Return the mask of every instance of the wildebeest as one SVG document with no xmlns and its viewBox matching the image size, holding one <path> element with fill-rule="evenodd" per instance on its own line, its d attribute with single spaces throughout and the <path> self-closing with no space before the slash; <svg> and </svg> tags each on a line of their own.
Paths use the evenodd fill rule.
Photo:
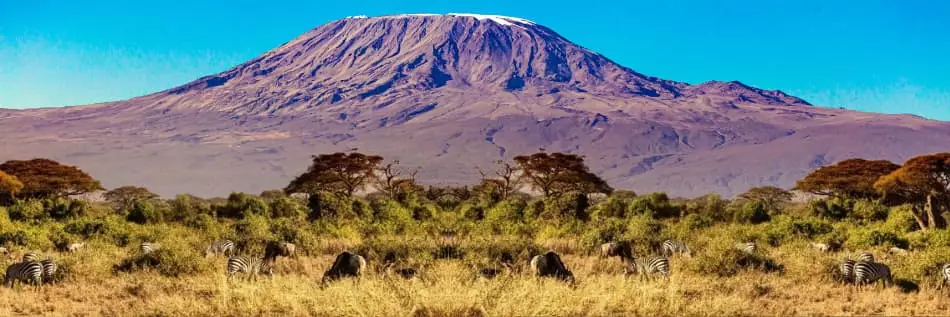
<svg viewBox="0 0 950 317">
<path fill-rule="evenodd" d="M 333 264 L 325 273 L 321 281 L 325 283 L 345 277 L 360 277 L 366 266 L 366 261 L 362 256 L 345 251 L 337 256 Z"/>
<path fill-rule="evenodd" d="M 268 241 L 265 247 L 265 259 L 274 260 L 279 256 L 288 257 L 296 257 L 296 247 L 293 243 L 273 241 Z"/>
<path fill-rule="evenodd" d="M 541 277 L 554 277 L 561 280 L 567 281 L 572 284 L 575 282 L 573 274 L 565 265 L 562 261 L 560 256 L 552 250 L 540 255 L 536 256 L 531 260 L 530 265 L 536 276 Z"/>
<path fill-rule="evenodd" d="M 609 242 L 601 245 L 601 252 L 600 256 L 603 258 L 614 257 L 619 257 L 623 260 L 632 256 L 632 253 L 630 244 L 626 242 Z"/>
</svg>

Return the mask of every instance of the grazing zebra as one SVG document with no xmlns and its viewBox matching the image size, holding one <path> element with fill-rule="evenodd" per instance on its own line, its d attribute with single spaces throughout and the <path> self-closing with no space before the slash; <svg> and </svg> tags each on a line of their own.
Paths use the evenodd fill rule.
<svg viewBox="0 0 950 317">
<path fill-rule="evenodd" d="M 22 262 L 34 262 L 38 261 L 39 257 L 38 253 L 34 251 L 27 251 L 22 257 L 21 263 Z"/>
<path fill-rule="evenodd" d="M 41 263 L 34 261 L 27 262 L 18 262 L 11 265 L 7 268 L 3 283 L 6 286 L 12 287 L 14 283 L 18 281 L 38 286 L 42 283 L 43 267 Z"/>
<path fill-rule="evenodd" d="M 662 249 L 663 255 L 669 257 L 677 253 L 683 254 L 687 257 L 691 257 L 691 251 L 687 245 L 683 242 L 678 240 L 665 240 L 662 244 Z"/>
<path fill-rule="evenodd" d="M 222 254 L 230 258 L 233 254 L 235 249 L 235 243 L 231 240 L 226 239 L 214 242 L 206 249 L 206 257 L 211 257 Z"/>
<path fill-rule="evenodd" d="M 56 274 L 58 269 L 58 265 L 50 258 L 41 261 L 42 269 L 42 280 L 47 283 L 51 283 L 55 284 L 54 278 Z"/>
<path fill-rule="evenodd" d="M 950 283 L 950 263 L 948 263 L 943 265 L 941 271 L 943 279 L 943 283 L 946 284 L 946 283 Z"/>
<path fill-rule="evenodd" d="M 670 275 L 669 268 L 669 261 L 666 257 L 652 256 L 637 258 L 632 257 L 627 261 L 625 269 L 625 275 L 629 275 L 637 272 L 641 278 L 654 274 L 659 274 L 668 280 Z"/>
<path fill-rule="evenodd" d="M 69 253 L 73 253 L 77 252 L 85 247 L 86 243 L 84 242 L 80 243 L 74 243 L 70 244 L 67 246 L 67 250 Z"/>
<path fill-rule="evenodd" d="M 872 253 L 868 251 L 863 251 L 858 255 L 857 260 L 859 262 L 876 262 Z"/>
<path fill-rule="evenodd" d="M 739 243 L 735 244 L 735 248 L 745 253 L 749 254 L 753 254 L 757 251 L 757 247 L 755 242 L 746 242 L 742 243 Z"/>
<path fill-rule="evenodd" d="M 809 242 L 809 246 L 811 247 L 815 250 L 821 252 L 829 252 L 831 247 L 827 244 L 823 243 Z"/>
<path fill-rule="evenodd" d="M 842 276 L 845 283 L 849 283 L 854 281 L 854 267 L 857 262 L 849 258 L 845 258 L 840 266 L 840 271 Z"/>
<path fill-rule="evenodd" d="M 256 280 L 257 275 L 261 273 L 267 274 L 270 277 L 274 276 L 271 265 L 271 261 L 261 258 L 241 256 L 229 257 L 227 264 L 227 277 L 230 281 L 234 274 L 239 273 L 247 274 L 248 278 L 252 277 Z"/>
<path fill-rule="evenodd" d="M 150 242 L 142 242 L 140 245 L 140 251 L 141 255 L 148 255 L 154 252 L 159 250 L 162 246 L 158 243 Z"/>
<path fill-rule="evenodd" d="M 870 262 L 857 262 L 854 267 L 854 280 L 856 285 L 863 285 L 882 280 L 885 287 L 889 284 L 893 284 L 890 267 L 882 263 Z"/>
</svg>

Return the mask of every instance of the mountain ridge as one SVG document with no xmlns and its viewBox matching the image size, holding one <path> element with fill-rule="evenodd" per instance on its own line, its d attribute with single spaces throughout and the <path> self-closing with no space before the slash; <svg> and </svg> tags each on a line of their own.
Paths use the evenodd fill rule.
<svg viewBox="0 0 950 317">
<path fill-rule="evenodd" d="M 191 193 L 220 196 L 232 190 L 251 192 L 282 187 L 304 169 L 310 154 L 354 149 L 424 166 L 421 182 L 475 183 L 477 175 L 472 167 L 543 149 L 584 154 L 593 169 L 617 187 L 690 196 L 713 192 L 732 196 L 756 185 L 790 186 L 810 169 L 854 156 L 900 161 L 914 155 L 945 150 L 945 138 L 950 135 L 950 124 L 900 115 L 885 115 L 819 107 L 778 90 L 764 90 L 735 81 L 710 81 L 694 85 L 645 75 L 570 41 L 547 27 L 524 19 L 482 15 L 458 14 L 450 15 L 407 15 L 347 18 L 323 24 L 247 62 L 177 87 L 126 100 L 75 107 L 0 112 L 0 160 L 43 155 L 85 168 L 109 186 L 145 185 L 162 194 Z"/>
</svg>

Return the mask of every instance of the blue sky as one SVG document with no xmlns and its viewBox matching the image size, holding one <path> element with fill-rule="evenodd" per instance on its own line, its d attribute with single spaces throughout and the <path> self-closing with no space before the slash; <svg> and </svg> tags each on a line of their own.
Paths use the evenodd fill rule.
<svg viewBox="0 0 950 317">
<path fill-rule="evenodd" d="M 0 107 L 15 108 L 73 105 L 123 99 L 166 89 L 239 64 L 324 23 L 350 15 L 465 12 L 523 17 L 549 27 L 575 42 L 644 74 L 693 83 L 711 80 L 739 80 L 757 87 L 782 90 L 821 105 L 891 113 L 910 113 L 950 121 L 950 1 L 836 1 L 832 0 L 762 1 L 689 1 L 683 0 L 625 1 L 399 1 L 395 0 L 319 1 L 226 1 L 0 0 Z"/>
</svg>

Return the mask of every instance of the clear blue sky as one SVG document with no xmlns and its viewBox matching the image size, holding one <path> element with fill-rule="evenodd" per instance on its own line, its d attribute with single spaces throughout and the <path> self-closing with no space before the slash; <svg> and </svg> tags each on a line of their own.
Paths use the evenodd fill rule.
<svg viewBox="0 0 950 317">
<path fill-rule="evenodd" d="M 180 85 L 201 76 L 219 72 L 254 57 L 316 26 L 350 15 L 463 12 L 519 16 L 546 25 L 571 40 L 644 74 L 693 83 L 711 80 L 739 80 L 761 88 L 780 89 L 820 105 L 893 113 L 911 113 L 950 121 L 950 1 L 845 1 L 821 0 L 755 1 L 618 0 L 614 1 L 399 1 L 395 0 L 305 1 L 239 1 L 0 0 L 0 107 L 15 108 L 72 105 L 123 99 Z"/>
</svg>

